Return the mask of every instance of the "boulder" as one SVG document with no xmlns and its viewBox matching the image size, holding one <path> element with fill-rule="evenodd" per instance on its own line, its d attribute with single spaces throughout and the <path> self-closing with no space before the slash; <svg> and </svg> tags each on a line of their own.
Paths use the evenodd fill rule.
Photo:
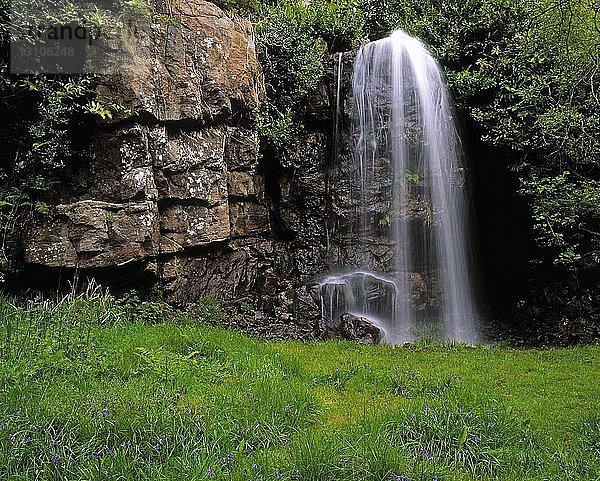
<svg viewBox="0 0 600 481">
<path fill-rule="evenodd" d="M 342 322 L 341 333 L 344 338 L 358 341 L 365 344 L 378 344 L 383 338 L 384 334 L 372 321 L 365 317 L 361 317 L 348 313 L 347 313 L 342 316 Z"/>
</svg>

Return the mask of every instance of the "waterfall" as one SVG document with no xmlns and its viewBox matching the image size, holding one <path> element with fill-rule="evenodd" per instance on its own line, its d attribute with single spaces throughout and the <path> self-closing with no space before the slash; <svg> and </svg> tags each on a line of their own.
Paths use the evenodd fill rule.
<svg viewBox="0 0 600 481">
<path fill-rule="evenodd" d="M 343 265 L 333 266 L 338 274 L 330 275 L 319 283 L 323 317 L 333 322 L 346 312 L 368 318 L 385 332 L 385 341 L 395 343 L 409 341 L 425 336 L 469 342 L 476 342 L 476 311 L 472 276 L 468 205 L 465 189 L 463 158 L 450 100 L 440 67 L 420 41 L 401 31 L 396 31 L 390 37 L 364 45 L 356 56 L 352 82 L 355 112 L 354 153 L 352 158 L 350 186 L 354 209 L 349 229 L 352 254 Z M 384 262 L 374 254 L 389 249 Z"/>
</svg>

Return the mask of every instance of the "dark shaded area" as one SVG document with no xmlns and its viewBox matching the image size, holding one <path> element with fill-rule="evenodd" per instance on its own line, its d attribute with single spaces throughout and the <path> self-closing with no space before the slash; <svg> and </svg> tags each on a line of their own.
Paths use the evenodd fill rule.
<svg viewBox="0 0 600 481">
<path fill-rule="evenodd" d="M 146 262 L 132 262 L 126 265 L 106 268 L 80 270 L 65 268 L 52 268 L 28 264 L 23 266 L 19 273 L 7 273 L 3 288 L 12 294 L 26 296 L 31 293 L 42 294 L 50 298 L 67 294 L 72 291 L 78 292 L 85 291 L 92 281 L 102 286 L 110 286 L 112 294 L 119 296 L 129 291 L 134 290 L 145 296 L 149 295 L 157 280 L 156 274 L 151 270 Z"/>
<path fill-rule="evenodd" d="M 510 153 L 494 150 L 479 140 L 480 135 L 475 126 L 468 122 L 463 122 L 461 136 L 470 171 L 473 211 L 475 221 L 474 232 L 479 253 L 480 274 L 483 285 L 481 290 L 487 303 L 488 317 L 494 321 L 520 322 L 514 319 L 515 309 L 520 299 L 526 295 L 531 274 L 531 267 L 529 261 L 534 254 L 535 247 L 531 237 L 531 220 L 528 207 L 524 199 L 517 194 L 518 182 L 515 175 L 508 169 Z"/>
</svg>

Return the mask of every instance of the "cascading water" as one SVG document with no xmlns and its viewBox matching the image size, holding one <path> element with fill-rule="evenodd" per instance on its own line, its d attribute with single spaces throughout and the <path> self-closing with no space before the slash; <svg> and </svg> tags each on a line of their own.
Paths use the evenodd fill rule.
<svg viewBox="0 0 600 481">
<path fill-rule="evenodd" d="M 468 342 L 476 341 L 476 314 L 471 273 L 467 207 L 461 151 L 449 97 L 440 68 L 421 42 L 397 30 L 389 37 L 363 46 L 356 56 L 352 85 L 356 111 L 354 149 L 350 181 L 355 207 L 349 229 L 354 251 L 370 255 L 383 245 L 389 245 L 389 255 L 384 262 L 360 262 L 365 256 L 355 255 L 352 261 L 335 267 L 342 273 L 324 278 L 319 286 L 324 318 L 337 319 L 346 312 L 368 318 L 385 332 L 385 340 L 394 343 L 409 341 L 425 335 Z"/>
</svg>

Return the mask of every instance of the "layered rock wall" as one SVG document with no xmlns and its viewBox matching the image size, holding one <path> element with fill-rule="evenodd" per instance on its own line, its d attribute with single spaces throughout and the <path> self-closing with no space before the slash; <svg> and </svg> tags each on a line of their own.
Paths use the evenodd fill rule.
<svg viewBox="0 0 600 481">
<path fill-rule="evenodd" d="M 164 22 L 138 17 L 123 20 L 134 34 L 122 48 L 130 61 L 120 66 L 121 75 L 108 77 L 98 86 L 98 93 L 125 106 L 127 110 L 92 135 L 79 163 L 71 169 L 51 214 L 32 223 L 24 236 L 23 259 L 25 267 L 49 272 L 57 278 L 78 275 L 98 276 L 116 290 L 144 286 L 167 301 L 182 305 L 213 294 L 227 306 L 244 305 L 244 315 L 226 315 L 227 322 L 269 337 L 314 337 L 331 327 L 322 323 L 318 281 L 331 263 L 341 258 L 344 247 L 340 233 L 349 221 L 345 205 L 352 203 L 352 194 L 332 167 L 350 155 L 351 139 L 346 105 L 350 102 L 351 57 L 345 56 L 337 125 L 343 134 L 333 158 L 336 80 L 333 67 L 310 98 L 304 133 L 296 138 L 286 155 L 260 159 L 256 120 L 263 93 L 261 69 L 257 59 L 251 23 L 231 17 L 209 2 L 198 0 L 175 0 L 161 5 L 172 20 Z"/>
</svg>

